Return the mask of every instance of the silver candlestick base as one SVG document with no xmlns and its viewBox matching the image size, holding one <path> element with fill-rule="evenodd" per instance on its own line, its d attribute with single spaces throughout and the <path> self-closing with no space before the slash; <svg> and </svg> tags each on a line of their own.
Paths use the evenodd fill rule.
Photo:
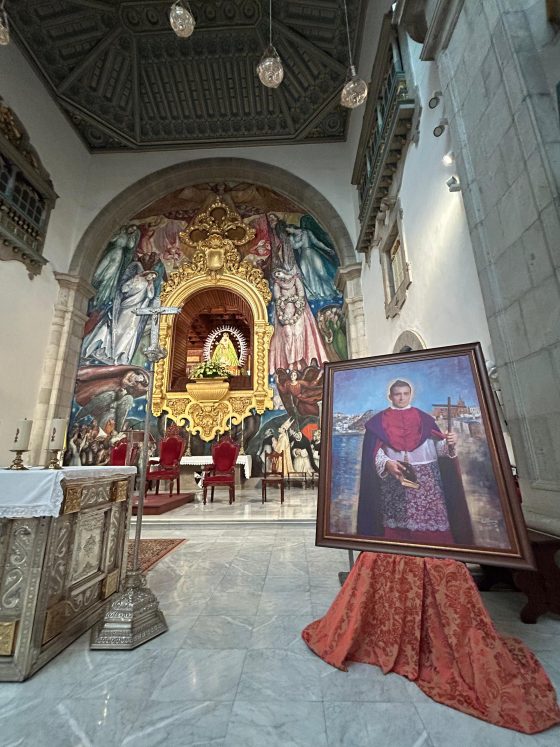
<svg viewBox="0 0 560 747">
<path fill-rule="evenodd" d="M 96 624 L 92 630 L 90 644 L 90 649 L 113 649 L 130 650 L 167 631 L 168 627 L 163 614 L 159 608 L 158 600 L 148 587 L 144 574 L 140 570 L 127 573 L 124 592 L 115 594 L 114 599 L 107 609 L 101 621 Z"/>
<path fill-rule="evenodd" d="M 43 468 L 52 470 L 53 469 L 58 470 L 63 468 L 58 460 L 59 453 L 59 449 L 55 450 L 49 450 L 50 456 L 50 460 L 48 464 Z"/>
</svg>

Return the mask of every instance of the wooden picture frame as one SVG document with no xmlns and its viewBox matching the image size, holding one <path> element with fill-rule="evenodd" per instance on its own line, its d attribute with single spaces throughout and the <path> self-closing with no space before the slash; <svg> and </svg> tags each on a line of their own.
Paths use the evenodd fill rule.
<svg viewBox="0 0 560 747">
<path fill-rule="evenodd" d="M 325 364 L 316 544 L 322 546 L 413 555 L 454 558 L 461 561 L 518 568 L 534 568 L 533 557 L 495 403 L 479 342 L 461 345 Z"/>
</svg>

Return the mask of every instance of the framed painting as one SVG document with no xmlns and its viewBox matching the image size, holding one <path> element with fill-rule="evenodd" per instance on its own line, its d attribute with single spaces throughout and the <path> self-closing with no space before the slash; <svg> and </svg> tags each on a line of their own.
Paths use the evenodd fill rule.
<svg viewBox="0 0 560 747">
<path fill-rule="evenodd" d="M 316 542 L 322 546 L 426 556 L 450 557 L 463 561 L 520 568 L 533 568 L 533 560 L 518 496 L 479 342 L 471 344 L 325 364 L 321 453 Z"/>
</svg>

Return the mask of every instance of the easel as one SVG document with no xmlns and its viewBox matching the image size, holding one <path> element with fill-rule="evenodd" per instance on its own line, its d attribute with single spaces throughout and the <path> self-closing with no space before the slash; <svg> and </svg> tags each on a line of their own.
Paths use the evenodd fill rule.
<svg viewBox="0 0 560 747">
<path fill-rule="evenodd" d="M 338 576 L 339 582 L 342 587 L 347 578 L 354 565 L 354 550 L 348 550 L 349 571 L 339 571 Z"/>
</svg>

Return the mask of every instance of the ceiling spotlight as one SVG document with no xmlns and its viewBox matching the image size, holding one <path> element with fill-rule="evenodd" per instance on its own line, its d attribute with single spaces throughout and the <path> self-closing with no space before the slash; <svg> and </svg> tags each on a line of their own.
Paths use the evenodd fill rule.
<svg viewBox="0 0 560 747">
<path fill-rule="evenodd" d="M 442 159 L 443 165 L 447 166 L 451 165 L 454 161 L 454 155 L 453 151 L 450 151 L 444 155 Z"/>
<path fill-rule="evenodd" d="M 176 35 L 181 38 L 187 38 L 191 36 L 195 28 L 195 20 L 188 4 L 188 2 L 186 7 L 183 5 L 182 0 L 176 0 L 171 7 L 169 13 L 169 17 L 171 26 Z"/>
<path fill-rule="evenodd" d="M 4 7 L 5 0 L 0 0 L 0 45 L 8 45 L 10 40 L 9 23 L 7 13 Z"/>
<path fill-rule="evenodd" d="M 351 47 L 346 0 L 344 0 L 344 7 L 346 31 L 348 47 L 349 67 L 346 81 L 341 93 L 340 104 L 347 108 L 355 108 L 361 105 L 366 100 L 368 92 L 368 87 L 365 81 L 358 77 L 355 66 L 353 65 Z"/>
<path fill-rule="evenodd" d="M 258 76 L 262 84 L 269 88 L 277 88 L 283 80 L 284 75 L 284 71 L 280 57 L 272 42 L 272 0 L 269 0 L 269 44 L 256 68 Z"/>
<path fill-rule="evenodd" d="M 447 119 L 442 119 L 439 123 L 433 130 L 433 133 L 434 137 L 440 137 L 444 132 L 446 128 L 447 123 L 448 123 Z"/>
<path fill-rule="evenodd" d="M 428 105 L 430 109 L 435 109 L 439 104 L 442 96 L 442 92 L 440 91 L 435 91 L 433 92 L 432 92 L 431 96 L 428 102 Z"/>
<path fill-rule="evenodd" d="M 446 179 L 446 184 L 450 192 L 457 192 L 461 191 L 461 186 L 459 178 L 453 174 L 447 181 Z"/>
</svg>

